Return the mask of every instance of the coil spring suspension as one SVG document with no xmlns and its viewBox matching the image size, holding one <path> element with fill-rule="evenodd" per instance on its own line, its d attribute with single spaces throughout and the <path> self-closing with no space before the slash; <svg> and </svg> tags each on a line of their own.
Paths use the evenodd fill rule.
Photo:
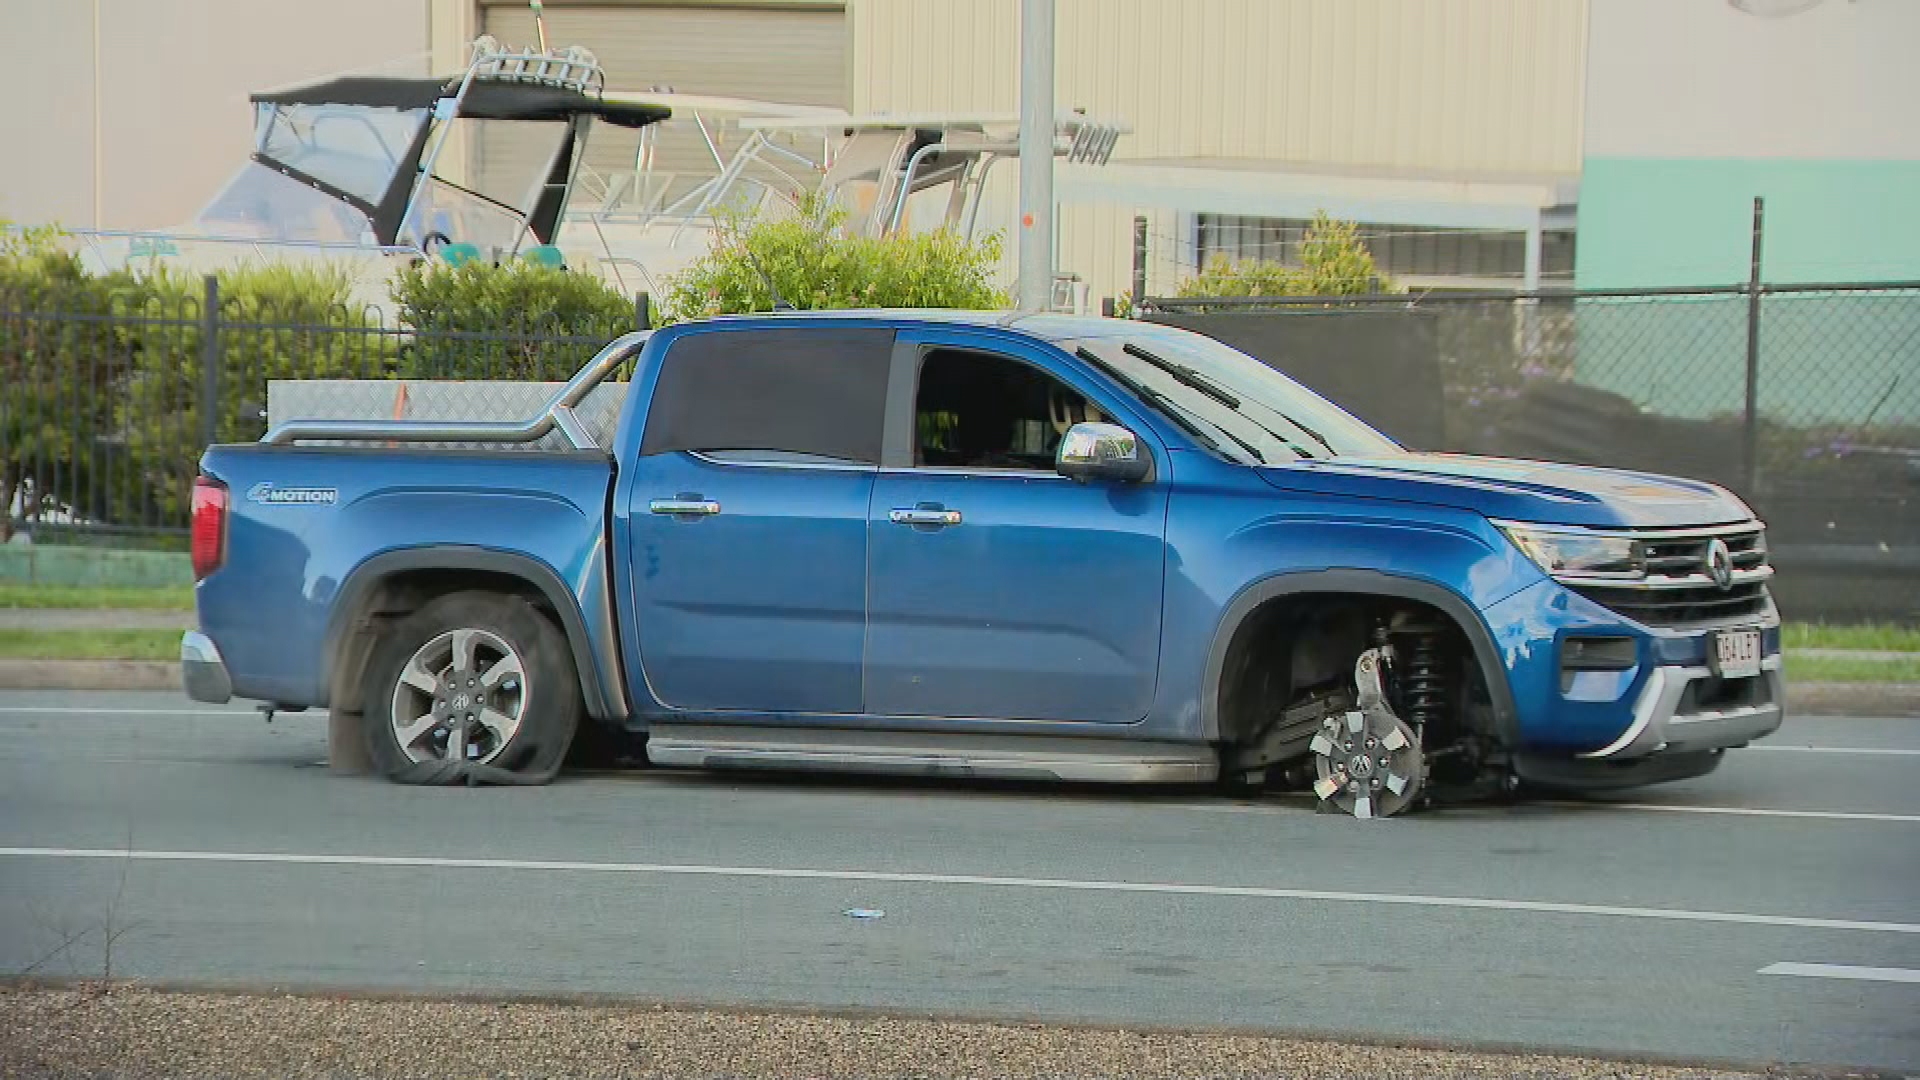
<svg viewBox="0 0 1920 1080">
<path fill-rule="evenodd" d="M 1429 631 L 1420 631 L 1412 634 L 1400 684 L 1406 719 L 1416 732 L 1424 736 L 1427 725 L 1441 720 L 1446 710 L 1446 687 L 1440 661 L 1438 635 Z"/>
</svg>

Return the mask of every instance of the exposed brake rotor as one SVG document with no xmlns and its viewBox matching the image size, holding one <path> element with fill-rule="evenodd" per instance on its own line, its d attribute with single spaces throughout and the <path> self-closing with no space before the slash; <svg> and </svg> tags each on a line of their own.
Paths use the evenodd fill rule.
<svg viewBox="0 0 1920 1080">
<path fill-rule="evenodd" d="M 1357 708 L 1327 716 L 1309 744 L 1316 771 L 1315 794 L 1325 802 L 1357 818 L 1388 817 L 1412 805 L 1424 781 L 1424 757 L 1417 733 L 1395 714 L 1385 701 L 1380 670 L 1391 652 L 1385 646 L 1364 652 L 1356 664 Z"/>
</svg>

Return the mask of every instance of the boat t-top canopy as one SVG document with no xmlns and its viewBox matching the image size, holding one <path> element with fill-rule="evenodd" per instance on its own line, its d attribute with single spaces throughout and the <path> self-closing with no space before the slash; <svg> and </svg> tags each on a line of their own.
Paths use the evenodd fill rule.
<svg viewBox="0 0 1920 1080">
<path fill-rule="evenodd" d="M 513 255 L 529 244 L 552 245 L 594 119 L 628 129 L 645 129 L 671 117 L 671 109 L 658 104 L 604 99 L 604 72 L 589 51 L 576 47 L 555 51 L 512 50 L 485 36 L 476 41 L 467 71 L 455 77 L 415 78 L 350 75 L 250 95 L 258 115 L 252 171 L 240 175 L 200 217 L 290 240 L 363 239 L 381 247 L 408 245 L 429 252 L 448 245 L 469 253 Z M 524 167 L 493 175 L 451 177 L 437 167 L 457 124 L 544 121 L 545 137 Z"/>
<path fill-rule="evenodd" d="M 327 105 L 389 108 L 402 111 L 430 108 L 443 99 L 458 98 L 458 117 L 488 120 L 566 121 L 578 116 L 590 116 L 618 126 L 638 129 L 667 119 L 672 113 L 664 106 L 592 96 L 569 87 L 512 81 L 474 80 L 461 95 L 462 78 L 440 79 L 346 76 L 284 90 L 250 95 L 252 103 L 271 105 Z"/>
</svg>

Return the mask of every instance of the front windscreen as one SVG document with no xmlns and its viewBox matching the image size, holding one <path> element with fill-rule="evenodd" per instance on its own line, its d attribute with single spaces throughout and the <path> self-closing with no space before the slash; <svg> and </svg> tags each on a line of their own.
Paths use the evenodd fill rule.
<svg viewBox="0 0 1920 1080">
<path fill-rule="evenodd" d="M 565 122 L 487 119 L 463 117 L 455 119 L 448 134 L 448 150 L 441 155 L 436 171 L 443 179 L 452 181 L 491 201 L 524 211 L 530 210 L 569 129 Z M 457 174 L 451 170 L 451 162 L 461 155 L 462 147 L 471 155 L 469 167 Z"/>
<path fill-rule="evenodd" d="M 435 176 L 421 184 L 413 209 L 401 227 L 398 239 L 401 243 L 415 245 L 431 251 L 444 244 L 470 244 L 492 258 L 514 252 L 525 239 L 522 235 L 524 219 L 520 213 Z"/>
<path fill-rule="evenodd" d="M 354 206 L 256 162 L 245 165 L 198 215 L 194 223 L 196 231 L 209 235 L 253 238 L 276 241 L 340 244 L 371 244 L 375 242 L 369 218 Z"/>
<path fill-rule="evenodd" d="M 259 154 L 368 203 L 378 203 L 385 195 L 427 117 L 427 110 L 328 104 L 303 105 L 262 105 L 256 134 Z"/>
<path fill-rule="evenodd" d="M 398 234 L 399 242 L 433 249 L 442 244 L 471 244 L 487 255 L 506 255 L 532 242 L 524 228 L 570 127 L 566 123 L 460 117 L 445 126 L 436 121 L 428 146 L 439 148 L 427 163 L 433 172 L 420 184 Z"/>
<path fill-rule="evenodd" d="M 1201 334 L 1144 325 L 1123 335 L 1061 343 L 1070 350 L 1083 350 L 1104 367 L 1148 391 L 1159 400 L 1147 402 L 1188 426 L 1195 427 L 1226 456 L 1246 462 L 1282 463 L 1309 457 L 1393 455 L 1403 452 L 1396 443 L 1330 402 L 1253 357 Z"/>
</svg>

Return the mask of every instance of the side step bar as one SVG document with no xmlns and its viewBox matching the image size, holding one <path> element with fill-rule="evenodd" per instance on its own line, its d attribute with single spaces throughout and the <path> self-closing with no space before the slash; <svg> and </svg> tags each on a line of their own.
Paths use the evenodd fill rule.
<svg viewBox="0 0 1920 1080">
<path fill-rule="evenodd" d="M 648 735 L 647 756 L 656 765 L 714 769 L 741 768 L 921 776 L 1141 784 L 1211 783 L 1218 776 L 1218 759 L 1211 746 L 1089 737 L 779 728 L 676 723 L 654 725 Z"/>
</svg>

